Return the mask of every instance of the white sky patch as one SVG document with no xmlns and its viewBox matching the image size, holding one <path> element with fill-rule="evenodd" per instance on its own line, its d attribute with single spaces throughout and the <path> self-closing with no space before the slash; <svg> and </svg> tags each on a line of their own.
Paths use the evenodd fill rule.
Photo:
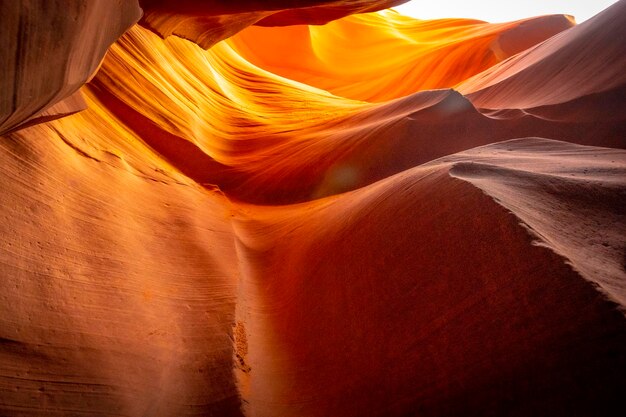
<svg viewBox="0 0 626 417">
<path fill-rule="evenodd" d="M 573 15 L 579 24 L 617 2 L 616 0 L 412 0 L 393 9 L 405 15 L 420 19 L 455 18 L 470 18 L 482 20 L 494 23 L 505 22 L 531 17 L 550 14 L 564 14 Z"/>
</svg>

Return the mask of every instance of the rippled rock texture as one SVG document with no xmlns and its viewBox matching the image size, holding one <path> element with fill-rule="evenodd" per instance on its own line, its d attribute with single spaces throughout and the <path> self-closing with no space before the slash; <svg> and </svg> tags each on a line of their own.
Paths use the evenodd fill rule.
<svg viewBox="0 0 626 417">
<path fill-rule="evenodd" d="M 185 0 L 45 1 L 0 2 L 0 190 L 0 416 L 487 416 L 581 416 L 626 414 L 626 129 L 626 0 L 578 26 L 570 16 L 553 15 L 500 24 L 465 19 L 415 20 L 386 9 L 401 1 L 255 1 L 227 2 Z"/>
</svg>

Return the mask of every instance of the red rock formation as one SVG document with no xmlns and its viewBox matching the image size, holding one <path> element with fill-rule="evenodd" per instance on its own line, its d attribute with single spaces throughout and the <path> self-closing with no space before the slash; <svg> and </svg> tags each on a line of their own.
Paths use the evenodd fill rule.
<svg viewBox="0 0 626 417">
<path fill-rule="evenodd" d="M 623 45 L 625 0 L 578 27 L 562 16 L 493 25 L 474 21 L 414 22 L 390 12 L 345 18 L 323 27 L 251 28 L 208 49 L 173 35 L 164 39 L 140 25 L 119 36 L 139 16 L 135 3 L 76 2 L 67 15 L 60 14 L 61 1 L 48 7 L 25 1 L 0 5 L 0 21 L 20 37 L 0 36 L 8 56 L 28 56 L 27 66 L 5 59 L 1 99 L 4 116 L 0 155 L 0 415 L 241 416 L 378 416 L 519 415 L 580 416 L 626 414 L 625 224 L 626 173 Z M 317 23 L 382 6 L 383 2 L 196 2 L 143 1 L 144 21 L 163 36 L 178 33 L 207 47 L 251 24 Z M 77 93 L 77 87 L 90 77 L 110 42 L 119 35 L 93 79 Z M 352 51 L 338 40 L 348 33 L 362 51 Z M 280 59 L 272 49 L 278 43 L 293 56 Z M 108 22 L 99 32 L 92 19 Z M 42 21 L 60 25 L 55 33 Z"/>
<path fill-rule="evenodd" d="M 623 193 L 626 152 L 582 147 L 552 141 L 524 139 L 485 146 L 409 170 L 358 190 L 329 199 L 285 207 L 246 207 L 235 223 L 243 266 L 250 374 L 239 377 L 246 383 L 250 415 L 352 416 L 457 415 L 602 415 L 626 409 L 620 394 L 625 384 L 623 355 L 626 344 L 626 321 L 614 302 L 623 307 L 625 274 L 619 260 L 624 248 Z"/>
<path fill-rule="evenodd" d="M 363 101 L 383 102 L 426 89 L 451 88 L 503 60 L 571 27 L 573 23 L 570 18 L 561 15 L 545 16 L 508 23 L 494 24 L 468 19 L 415 20 L 392 11 L 381 13 L 355 15 L 320 26 L 296 26 L 271 28 L 252 26 L 239 33 L 228 41 L 246 60 L 275 74 L 326 90 L 336 95 Z"/>
<path fill-rule="evenodd" d="M 564 103 L 584 97 L 623 88 L 626 81 L 626 75 L 622 70 L 626 64 L 626 44 L 615 41 L 615 35 L 623 33 L 626 10 L 626 2 L 618 2 L 595 17 L 536 46 L 503 63 L 488 70 L 462 83 L 459 88 L 477 107 L 491 109 L 511 108 L 520 109 L 527 109 Z M 624 104 L 622 100 L 615 104 Z"/>
<path fill-rule="evenodd" d="M 355 13 L 371 12 L 391 7 L 406 2 L 407 0 L 273 0 L 268 1 L 248 0 L 229 2 L 210 0 L 139 0 L 145 13 L 141 23 L 163 37 L 174 35 L 191 40 L 207 49 L 216 43 L 233 35 L 250 25 L 257 24 L 265 26 L 279 26 L 303 24 L 322 24 Z"/>
<path fill-rule="evenodd" d="M 0 91 L 0 134 L 6 133 L 32 118 L 42 117 L 47 120 L 58 115 L 64 115 L 84 109 L 82 100 L 74 98 L 65 102 L 54 110 L 45 113 L 46 109 L 75 94 L 80 87 L 92 77 L 109 46 L 127 29 L 139 19 L 140 11 L 136 0 L 125 0 L 113 8 L 108 0 L 91 0 L 49 1 L 22 0 L 18 1 L 3 1 L 0 5 L 0 13 L 3 30 L 0 40 Z"/>
</svg>

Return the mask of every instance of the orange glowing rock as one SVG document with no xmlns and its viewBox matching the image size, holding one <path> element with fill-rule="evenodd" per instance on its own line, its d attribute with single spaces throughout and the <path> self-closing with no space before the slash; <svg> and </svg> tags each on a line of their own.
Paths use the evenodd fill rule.
<svg viewBox="0 0 626 417">
<path fill-rule="evenodd" d="M 626 274 L 624 270 L 626 183 L 623 32 L 626 25 L 625 0 L 578 27 L 561 15 L 500 24 L 463 20 L 415 21 L 390 11 L 345 17 L 323 26 L 250 27 L 224 42 L 214 43 L 250 25 L 318 23 L 398 2 L 296 2 L 217 2 L 181 1 L 141 1 L 145 17 L 113 43 L 94 78 L 76 92 L 92 73 L 109 43 L 139 16 L 133 3 L 80 2 L 75 23 L 59 12 L 61 2 L 52 2 L 48 16 L 28 1 L 1 5 L 0 22 L 24 38 L 25 45 L 42 45 L 52 69 L 33 59 L 35 49 L 16 47 L 14 37 L 0 35 L 0 42 L 29 56 L 29 67 L 1 60 L 2 73 L 16 74 L 0 92 L 4 121 L 0 153 L 0 415 L 265 416 L 547 415 L 554 416 L 625 414 L 626 362 Z M 42 22 L 56 17 L 67 24 L 56 45 Z M 99 38 L 89 22 L 106 11 L 107 26 Z"/>
<path fill-rule="evenodd" d="M 502 120 L 479 113 L 466 98 L 451 90 L 421 91 L 393 101 L 371 104 L 339 96 L 280 76 L 251 64 L 233 46 L 237 41 L 223 42 L 206 51 L 194 44 L 174 37 L 163 40 L 141 27 L 135 27 L 114 45 L 96 78 L 89 87 L 98 98 L 151 146 L 163 155 L 180 170 L 202 184 L 215 184 L 234 198 L 262 203 L 295 202 L 354 189 L 429 160 L 493 141 L 528 136 L 543 136 L 585 144 L 616 146 L 621 140 L 612 133 L 623 121 L 622 117 L 607 123 L 606 129 L 586 129 L 585 121 L 573 118 L 564 124 L 522 114 Z M 311 45 L 306 39 L 289 36 L 296 44 Z M 409 62 L 397 77 L 414 66 Z M 382 87 L 372 80 L 371 85 L 378 90 Z M 343 66 L 337 65 L 337 73 L 341 73 Z M 377 27 L 366 26 L 369 32 Z"/>
<path fill-rule="evenodd" d="M 380 102 L 404 96 L 417 91 L 428 89 L 449 88 L 509 57 L 571 27 L 574 23 L 565 16 L 548 16 L 501 24 L 493 24 L 467 19 L 446 19 L 430 21 L 416 20 L 391 11 L 352 16 L 321 26 L 296 26 L 273 28 L 251 26 L 227 41 L 245 58 L 256 65 L 273 73 L 323 89 L 340 96 L 359 100 Z"/>
</svg>

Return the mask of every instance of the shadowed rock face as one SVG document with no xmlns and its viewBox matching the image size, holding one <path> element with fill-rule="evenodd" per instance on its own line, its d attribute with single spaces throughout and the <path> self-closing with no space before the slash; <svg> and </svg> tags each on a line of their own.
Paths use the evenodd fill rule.
<svg viewBox="0 0 626 417">
<path fill-rule="evenodd" d="M 141 5 L 145 13 L 141 23 L 163 37 L 174 35 L 191 40 L 207 49 L 216 43 L 231 36 L 250 25 L 279 26 L 310 24 L 322 24 L 355 13 L 364 13 L 377 11 L 404 3 L 408 0 L 272 0 L 268 1 L 250 0 L 232 2 L 193 0 L 174 1 L 170 0 L 140 0 Z"/>
<path fill-rule="evenodd" d="M 516 56 L 504 65 L 493 68 L 466 81 L 459 86 L 459 91 L 468 96 L 476 106 L 483 108 L 499 109 L 505 106 L 515 108 L 531 108 L 568 102 L 578 98 L 618 89 L 626 84 L 626 75 L 620 70 L 626 66 L 626 45 L 613 41 L 615 34 L 623 32 L 624 15 L 626 11 L 626 3 L 619 2 L 595 17 L 551 39 Z M 542 74 L 545 78 L 536 77 L 538 73 Z M 623 107 L 616 112 L 623 114 Z"/>
<path fill-rule="evenodd" d="M 350 16 L 400 3 L 377 1 L 280 1 L 260 2 L 140 1 L 144 17 L 135 1 L 1 2 L 1 60 L 0 220 L 0 416 L 399 416 L 502 415 L 577 416 L 626 414 L 626 271 L 626 133 L 624 37 L 624 0 L 579 26 L 566 16 L 548 16 L 501 24 L 462 19 L 415 21 L 390 11 Z M 333 21 L 325 26 L 288 26 Z"/>
<path fill-rule="evenodd" d="M 78 98 L 67 99 L 93 76 L 106 51 L 111 44 L 139 19 L 141 11 L 136 0 L 117 1 L 114 8 L 108 0 L 53 0 L 49 1 L 29 0 L 3 1 L 0 5 L 0 13 L 3 30 L 0 40 L 0 119 L 0 133 L 4 133 L 39 115 L 47 120 L 84 109 L 84 102 Z M 41 115 L 54 104 L 58 106 Z"/>
</svg>

